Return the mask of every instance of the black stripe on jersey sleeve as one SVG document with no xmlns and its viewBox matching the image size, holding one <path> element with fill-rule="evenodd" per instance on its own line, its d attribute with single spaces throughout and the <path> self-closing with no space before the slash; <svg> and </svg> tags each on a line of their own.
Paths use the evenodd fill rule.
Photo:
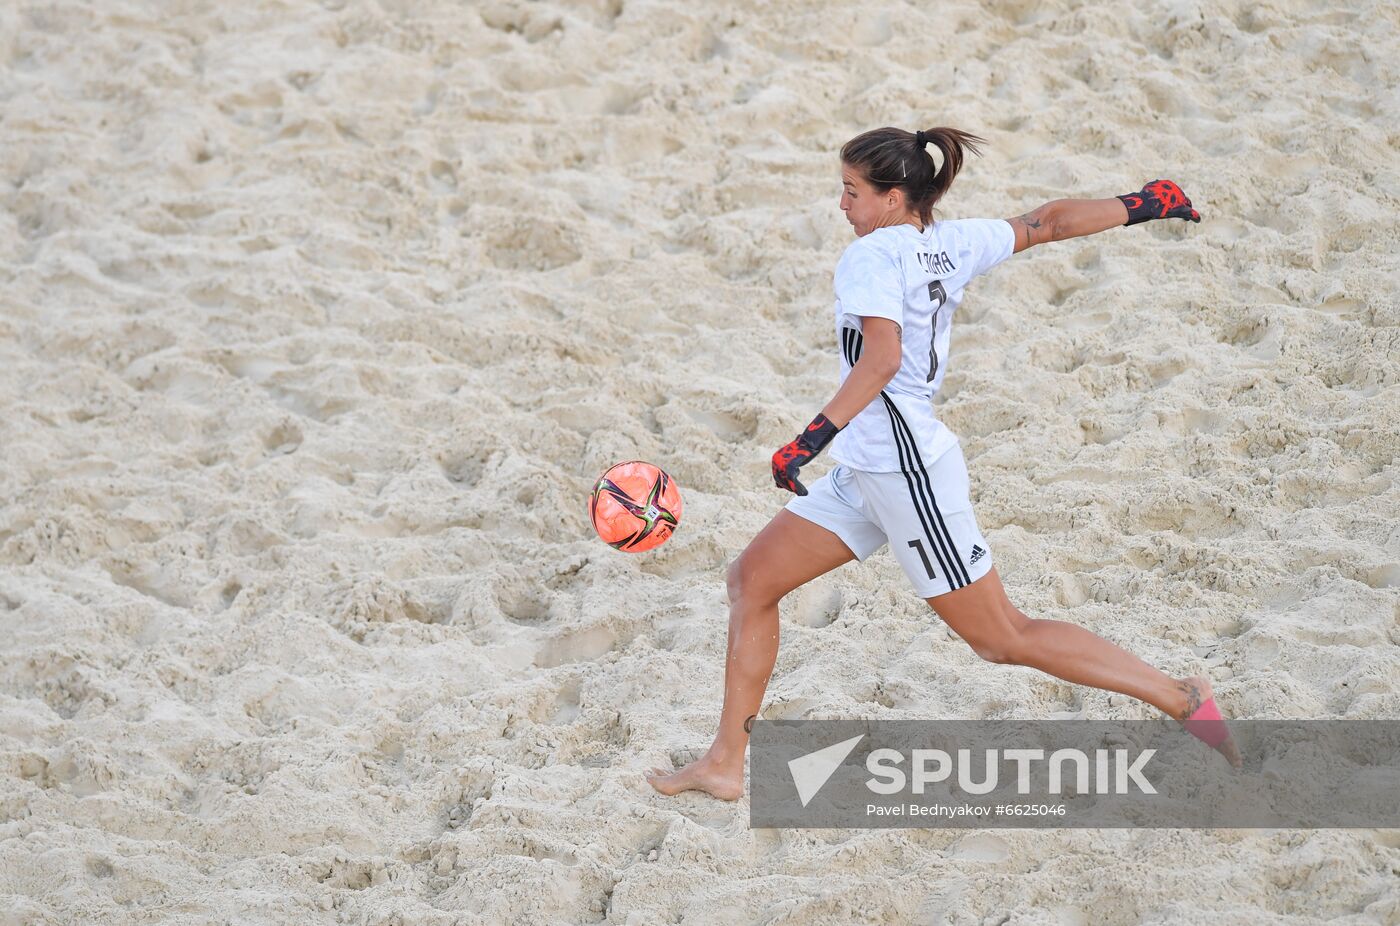
<svg viewBox="0 0 1400 926">
<path fill-rule="evenodd" d="M 854 367 L 860 357 L 863 344 L 863 335 L 854 328 L 844 327 L 842 331 L 842 344 L 843 354 L 849 366 Z"/>
</svg>

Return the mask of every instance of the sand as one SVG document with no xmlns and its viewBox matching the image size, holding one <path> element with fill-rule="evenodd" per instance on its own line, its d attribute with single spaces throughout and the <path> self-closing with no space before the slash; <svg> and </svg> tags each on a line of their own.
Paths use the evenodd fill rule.
<svg viewBox="0 0 1400 926">
<path fill-rule="evenodd" d="M 1383 2 L 862 5 L 782 0 L 759 9 L 686 3 L 57 2 L 0 5 L 0 891 L 0 924 L 948 923 L 1395 923 L 1400 916 L 1398 831 L 749 830 L 747 801 L 660 797 L 641 777 L 648 766 L 693 759 L 712 739 L 721 694 L 726 566 L 786 500 L 770 483 L 769 459 L 835 392 L 830 273 L 852 233 L 838 212 L 840 144 L 865 128 L 958 126 L 989 139 L 942 205 L 943 217 L 1013 216 L 1059 197 L 1116 195 L 1162 175 L 1181 182 L 1206 220 L 1135 227 L 1031 250 L 976 283 L 960 311 L 939 414 L 963 440 L 978 517 L 1012 600 L 1026 613 L 1085 625 L 1174 675 L 1207 670 L 1232 717 L 1400 717 L 1400 496 L 1395 485 L 1400 437 L 1400 12 Z M 1148 705 L 980 659 L 944 629 L 885 553 L 814 581 L 783 602 L 782 645 L 765 717 L 1157 717 Z M 609 464 L 639 457 L 666 467 L 685 493 L 681 531 L 656 553 L 621 555 L 590 535 L 584 502 Z"/>
</svg>

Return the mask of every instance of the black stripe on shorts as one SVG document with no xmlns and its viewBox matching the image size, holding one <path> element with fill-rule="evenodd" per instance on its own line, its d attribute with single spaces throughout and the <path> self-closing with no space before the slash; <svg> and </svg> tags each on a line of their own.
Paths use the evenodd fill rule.
<svg viewBox="0 0 1400 926">
<path fill-rule="evenodd" d="M 948 578 L 951 590 L 970 584 L 970 577 L 954 545 L 933 494 L 928 473 L 924 467 L 912 430 L 893 401 L 882 391 L 880 395 L 884 401 L 890 418 L 900 462 L 918 515 L 930 542 L 930 546 Z"/>
</svg>

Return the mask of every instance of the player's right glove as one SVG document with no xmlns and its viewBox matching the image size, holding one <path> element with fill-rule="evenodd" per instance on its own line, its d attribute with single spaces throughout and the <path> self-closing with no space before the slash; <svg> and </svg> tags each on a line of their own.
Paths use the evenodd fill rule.
<svg viewBox="0 0 1400 926">
<path fill-rule="evenodd" d="M 1196 222 L 1200 222 L 1200 215 L 1192 206 L 1190 200 L 1176 183 L 1170 180 L 1159 179 L 1146 184 L 1143 189 L 1135 193 L 1125 194 L 1115 197 L 1124 203 L 1129 216 L 1125 225 L 1129 226 L 1150 220 L 1174 217 Z"/>
<path fill-rule="evenodd" d="M 808 495 L 808 491 L 797 478 L 799 469 L 824 449 L 841 429 L 823 415 L 819 413 L 797 438 L 775 452 L 772 458 L 772 471 L 776 485 L 800 496 Z"/>
</svg>

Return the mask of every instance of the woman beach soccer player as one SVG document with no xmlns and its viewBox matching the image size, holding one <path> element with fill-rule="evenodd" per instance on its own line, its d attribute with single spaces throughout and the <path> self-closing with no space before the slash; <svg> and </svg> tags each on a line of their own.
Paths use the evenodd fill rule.
<svg viewBox="0 0 1400 926">
<path fill-rule="evenodd" d="M 1203 675 L 1174 679 L 1086 629 L 1064 622 L 1030 618 L 1009 602 L 973 513 L 965 459 L 958 440 L 934 415 L 931 403 L 946 373 L 952 317 L 970 281 L 1026 248 L 1156 219 L 1201 220 L 1182 190 L 1170 180 L 1154 180 L 1139 191 L 1105 199 L 1061 199 L 1012 219 L 933 220 L 932 212 L 981 138 L 947 127 L 914 133 L 887 127 L 860 134 L 841 148 L 842 208 L 857 237 L 845 250 L 835 270 L 835 324 L 840 354 L 841 385 L 833 398 L 797 438 L 773 454 L 773 474 L 777 486 L 796 494 L 728 568 L 730 612 L 724 697 L 718 733 L 705 755 L 676 772 L 652 769 L 647 781 L 665 795 L 695 788 L 727 800 L 742 795 L 747 742 L 775 663 L 779 629 L 778 603 L 787 593 L 853 559 L 864 560 L 887 543 L 920 597 L 981 657 L 992 662 L 1031 666 L 1068 681 L 1131 695 L 1167 713 L 1238 766 L 1241 760 Z M 837 465 L 807 488 L 798 480 L 798 471 L 826 447 Z M 925 146 L 931 142 L 943 156 L 939 169 Z"/>
</svg>

